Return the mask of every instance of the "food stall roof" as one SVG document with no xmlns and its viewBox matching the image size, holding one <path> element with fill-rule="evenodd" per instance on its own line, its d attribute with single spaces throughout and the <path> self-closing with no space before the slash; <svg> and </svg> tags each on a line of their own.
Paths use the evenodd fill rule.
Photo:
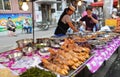
<svg viewBox="0 0 120 77">
<path fill-rule="evenodd" d="M 91 3 L 91 6 L 96 7 L 102 7 L 104 3 L 104 1 L 102 0 L 97 2 Z M 118 0 L 114 0 L 113 3 L 114 6 L 117 6 L 118 2 Z"/>
<path fill-rule="evenodd" d="M 57 3 L 61 3 L 61 1 L 51 0 L 36 0 L 36 3 L 41 4 L 50 4 Z"/>
</svg>

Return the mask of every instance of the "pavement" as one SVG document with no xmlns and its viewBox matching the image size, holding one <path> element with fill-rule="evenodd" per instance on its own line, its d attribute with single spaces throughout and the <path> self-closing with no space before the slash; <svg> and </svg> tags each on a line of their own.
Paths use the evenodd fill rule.
<svg viewBox="0 0 120 77">
<path fill-rule="evenodd" d="M 118 50 L 118 54 L 117 58 L 116 58 L 111 66 L 107 72 L 105 76 L 106 77 L 120 77 L 120 54 L 119 56 L 120 52 L 120 47 Z"/>
</svg>

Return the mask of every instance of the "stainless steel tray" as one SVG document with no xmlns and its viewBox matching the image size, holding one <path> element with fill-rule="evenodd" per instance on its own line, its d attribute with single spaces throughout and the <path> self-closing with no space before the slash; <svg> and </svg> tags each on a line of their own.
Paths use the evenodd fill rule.
<svg viewBox="0 0 120 77">
<path fill-rule="evenodd" d="M 95 53 L 90 53 L 90 57 L 81 65 L 75 70 L 71 69 L 68 74 L 69 75 L 62 76 L 64 75 L 57 74 L 61 77 L 73 77 L 78 74 L 78 73 L 84 69 L 88 61 L 92 58 L 93 58 L 94 54 Z M 39 65 L 42 69 L 48 70 L 49 69 L 44 68 L 41 62 Z M 55 74 L 56 74 L 56 73 L 55 72 Z"/>
</svg>

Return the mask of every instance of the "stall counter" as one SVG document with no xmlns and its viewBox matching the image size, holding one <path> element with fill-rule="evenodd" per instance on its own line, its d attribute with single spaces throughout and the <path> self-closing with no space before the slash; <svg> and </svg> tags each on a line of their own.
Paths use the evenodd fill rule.
<svg viewBox="0 0 120 77">
<path fill-rule="evenodd" d="M 104 46 L 100 49 L 95 49 L 91 51 L 95 52 L 95 56 L 86 64 L 91 73 L 95 73 L 102 65 L 104 61 L 108 60 L 111 56 L 116 50 L 120 45 L 120 35 L 119 37 L 114 39 L 110 42 L 109 42 Z"/>
<path fill-rule="evenodd" d="M 120 45 L 120 36 L 118 37 L 117 37 L 113 39 L 112 40 L 112 41 L 107 43 L 107 44 L 100 49 L 94 49 L 91 51 L 95 53 L 94 57 L 91 58 L 86 64 L 86 65 L 91 73 L 95 73 L 102 65 L 104 61 L 108 60 L 115 51 Z M 20 68 L 14 66 L 18 66 L 17 65 L 17 63 L 19 64 L 19 62 L 12 61 L 14 60 L 11 60 L 8 62 L 2 64 L 5 65 L 8 67 L 13 71 L 18 72 L 16 73 L 20 74 L 26 70 L 26 68 L 24 66 Z M 38 59 L 40 61 L 42 56 L 40 56 L 40 55 L 36 53 L 36 54 L 30 56 L 29 55 L 27 60 L 30 61 L 30 60 L 34 62 L 28 62 L 26 61 L 22 62 L 23 64 L 26 63 L 29 69 L 29 66 L 33 66 L 33 65 L 38 64 L 38 63 L 34 63 L 36 61 L 37 62 L 38 62 Z M 0 56 L 0 57 L 4 57 L 10 54 L 12 54 L 16 52 L 20 52 L 17 50 L 11 50 L 13 51 L 1 53 Z M 23 58 L 26 60 L 27 57 Z M 32 65 L 29 63 L 33 63 L 34 64 Z M 16 65 L 14 64 L 16 63 Z M 32 57 L 33 56 L 35 57 Z"/>
</svg>

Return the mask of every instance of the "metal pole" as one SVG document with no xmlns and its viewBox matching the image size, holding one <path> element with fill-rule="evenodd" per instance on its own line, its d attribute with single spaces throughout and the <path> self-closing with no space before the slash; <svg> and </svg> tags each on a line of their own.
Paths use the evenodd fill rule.
<svg viewBox="0 0 120 77">
<path fill-rule="evenodd" d="M 34 23 L 34 1 L 30 1 L 32 2 L 32 19 L 33 31 L 33 43 L 35 43 L 35 37 L 34 26 L 35 28 Z"/>
</svg>

